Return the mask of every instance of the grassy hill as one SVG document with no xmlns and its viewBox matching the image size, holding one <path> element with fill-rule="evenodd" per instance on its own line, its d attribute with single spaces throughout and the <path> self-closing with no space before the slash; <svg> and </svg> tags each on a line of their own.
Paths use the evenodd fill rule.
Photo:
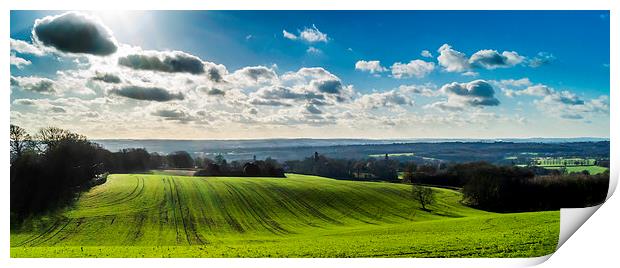
<svg viewBox="0 0 620 268">
<path fill-rule="evenodd" d="M 460 204 L 461 194 L 455 191 L 437 188 L 437 203 L 431 206 L 430 212 L 424 211 L 410 197 L 410 186 L 390 183 L 342 181 L 312 176 L 287 174 L 287 178 L 210 178 L 158 175 L 131 174 L 127 175 L 111 175 L 107 182 L 82 195 L 74 207 L 55 215 L 32 220 L 22 230 L 11 230 L 11 257 L 373 257 L 377 256 L 456 257 L 522 257 L 546 255 L 555 250 L 559 233 L 559 212 L 496 214 L 473 209 Z"/>
</svg>

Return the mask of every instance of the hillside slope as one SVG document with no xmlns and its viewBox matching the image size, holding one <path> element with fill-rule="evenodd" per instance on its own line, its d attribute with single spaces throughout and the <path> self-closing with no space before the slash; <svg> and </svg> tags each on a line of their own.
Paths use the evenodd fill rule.
<svg viewBox="0 0 620 268">
<path fill-rule="evenodd" d="M 286 178 L 209 178 L 157 175 L 110 175 L 108 182 L 94 188 L 82 196 L 74 207 L 57 216 L 35 220 L 28 229 L 11 231 L 11 253 L 12 257 L 55 256 L 98 256 L 102 257 L 181 256 L 235 257 L 240 256 L 300 256 L 343 257 L 366 256 L 521 256 L 545 255 L 555 250 L 559 229 L 559 212 L 509 214 L 496 214 L 473 209 L 460 204 L 461 193 L 444 189 L 436 189 L 438 202 L 430 207 L 430 212 L 420 210 L 418 204 L 410 199 L 409 186 L 389 183 L 343 181 L 311 176 L 288 174 Z"/>
</svg>

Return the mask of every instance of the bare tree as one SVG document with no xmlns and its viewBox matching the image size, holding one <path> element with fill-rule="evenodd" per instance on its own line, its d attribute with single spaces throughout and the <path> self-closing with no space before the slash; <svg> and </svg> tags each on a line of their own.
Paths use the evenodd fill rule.
<svg viewBox="0 0 620 268">
<path fill-rule="evenodd" d="M 422 209 L 428 211 L 427 206 L 432 204 L 435 203 L 435 193 L 432 188 L 413 184 L 412 187 L 412 195 L 413 199 L 419 202 L 422 207 Z"/>
<path fill-rule="evenodd" d="M 47 148 L 53 147 L 63 141 L 87 142 L 87 140 L 85 136 L 78 134 L 70 132 L 70 131 L 55 127 L 48 127 L 46 128 L 40 129 L 36 136 L 35 135 L 36 140 Z M 41 150 L 41 148 L 38 149 Z"/>
<path fill-rule="evenodd" d="M 26 130 L 16 125 L 10 124 L 10 139 L 11 157 L 17 157 L 21 156 L 31 140 L 30 135 L 26 131 Z"/>
</svg>

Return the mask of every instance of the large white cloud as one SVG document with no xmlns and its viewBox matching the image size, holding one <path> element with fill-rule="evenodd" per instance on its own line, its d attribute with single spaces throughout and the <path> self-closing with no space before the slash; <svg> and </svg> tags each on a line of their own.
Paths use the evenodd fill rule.
<svg viewBox="0 0 620 268">
<path fill-rule="evenodd" d="M 437 58 L 439 65 L 443 67 L 445 71 L 452 72 L 464 72 L 470 70 L 469 60 L 464 53 L 454 50 L 449 44 L 444 44 L 438 49 L 439 55 Z"/>
<path fill-rule="evenodd" d="M 175 93 L 163 88 L 155 87 L 146 87 L 129 85 L 110 89 L 108 94 L 112 94 L 132 99 L 144 101 L 150 101 L 165 102 L 175 100 L 182 100 L 186 97 L 181 93 Z"/>
<path fill-rule="evenodd" d="M 205 72 L 203 60 L 193 55 L 180 51 L 141 51 L 140 53 L 130 54 L 125 56 L 119 57 L 118 64 L 127 67 L 139 70 L 145 70 L 167 72 L 171 73 L 180 72 L 195 74 L 201 74 Z"/>
<path fill-rule="evenodd" d="M 275 79 L 270 80 L 271 84 L 261 87 L 257 91 L 250 93 L 250 97 L 249 102 L 252 104 L 266 106 L 292 106 L 297 102 L 303 102 L 315 105 L 333 105 L 350 100 L 353 94 L 352 88 L 343 84 L 339 78 L 322 68 L 314 67 L 316 68 L 302 68 L 295 72 L 288 72 Z"/>
<path fill-rule="evenodd" d="M 478 75 L 473 70 L 477 68 L 490 70 L 500 68 L 508 68 L 520 65 L 524 65 L 529 62 L 532 65 L 530 60 L 526 57 L 514 51 L 504 51 L 500 53 L 497 50 L 487 49 L 480 50 L 474 53 L 469 58 L 465 53 L 457 51 L 447 44 L 444 44 L 438 49 L 439 55 L 437 59 L 444 71 L 462 73 L 465 75 Z"/>
<path fill-rule="evenodd" d="M 49 16 L 35 20 L 34 26 L 32 32 L 35 43 L 48 47 L 52 47 L 58 51 L 68 53 L 89 54 L 103 56 L 112 54 L 117 51 L 117 43 L 110 30 L 97 19 L 82 13 L 74 12 L 68 12 L 55 16 Z"/>
<path fill-rule="evenodd" d="M 558 117 L 563 119 L 576 120 L 586 119 L 587 116 L 595 114 L 608 114 L 609 110 L 609 104 L 608 99 L 605 95 L 595 99 L 585 99 L 570 91 L 564 90 L 557 90 L 549 86 L 542 84 L 537 84 L 533 85 L 529 79 L 521 79 L 517 80 L 507 80 L 499 81 L 498 84 L 508 85 L 514 87 L 511 89 L 504 89 L 504 93 L 510 97 L 529 96 L 538 98 L 533 102 L 537 109 L 547 115 Z"/>
<path fill-rule="evenodd" d="M 495 91 L 492 85 L 486 81 L 482 80 L 476 80 L 466 83 L 459 83 L 455 82 L 446 84 L 440 88 L 440 92 L 446 96 L 448 100 L 436 102 L 430 105 L 432 107 L 448 110 L 454 110 L 463 109 L 467 107 L 473 107 L 496 106 L 500 104 L 500 102 L 495 96 Z"/>
</svg>

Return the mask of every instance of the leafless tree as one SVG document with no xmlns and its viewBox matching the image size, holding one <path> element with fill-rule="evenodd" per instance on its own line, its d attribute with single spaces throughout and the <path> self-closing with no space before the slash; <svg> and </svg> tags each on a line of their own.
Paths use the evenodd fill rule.
<svg viewBox="0 0 620 268">
<path fill-rule="evenodd" d="M 26 130 L 16 125 L 10 124 L 10 142 L 11 156 L 13 160 L 13 158 L 21 156 L 27 147 L 29 142 L 31 142 L 31 137 L 26 131 Z"/>
</svg>

